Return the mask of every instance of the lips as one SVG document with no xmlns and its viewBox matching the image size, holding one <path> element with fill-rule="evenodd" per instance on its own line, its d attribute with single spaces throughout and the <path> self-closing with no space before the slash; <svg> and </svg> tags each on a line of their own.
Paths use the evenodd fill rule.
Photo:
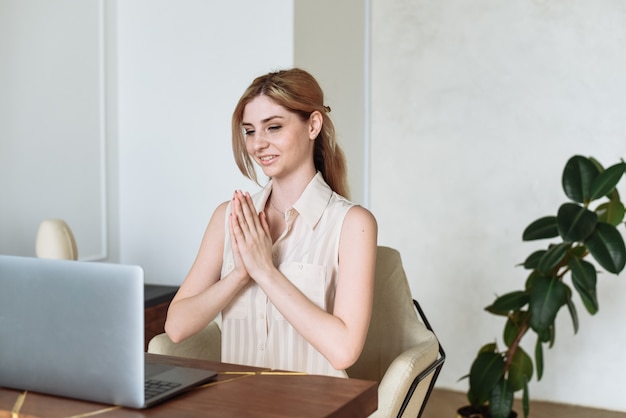
<svg viewBox="0 0 626 418">
<path fill-rule="evenodd" d="M 274 161 L 277 157 L 276 155 L 265 155 L 267 156 L 262 156 L 258 157 L 259 161 L 263 164 L 269 164 Z"/>
</svg>

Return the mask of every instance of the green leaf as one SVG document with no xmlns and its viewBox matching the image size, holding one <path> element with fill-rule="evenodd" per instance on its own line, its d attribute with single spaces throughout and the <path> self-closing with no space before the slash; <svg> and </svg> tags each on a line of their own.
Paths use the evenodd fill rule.
<svg viewBox="0 0 626 418">
<path fill-rule="evenodd" d="M 533 270 L 529 275 L 525 283 L 525 288 L 528 292 L 532 288 L 534 283 L 538 278 L 545 277 L 539 270 Z"/>
<path fill-rule="evenodd" d="M 525 269 L 527 269 L 531 270 L 537 268 L 539 264 L 541 257 L 545 254 L 546 250 L 537 250 L 528 256 L 523 265 Z"/>
<path fill-rule="evenodd" d="M 538 265 L 537 269 L 542 273 L 549 274 L 564 258 L 571 245 L 570 243 L 563 243 L 551 246 L 541 258 Z"/>
<path fill-rule="evenodd" d="M 496 343 L 489 343 L 482 346 L 479 351 L 478 354 L 485 353 L 494 353 L 497 351 L 497 347 Z"/>
<path fill-rule="evenodd" d="M 522 326 L 528 319 L 529 314 L 528 311 L 519 311 L 517 312 L 513 312 L 508 318 L 504 328 L 503 335 L 503 339 L 507 347 L 510 347 L 518 335 Z"/>
<path fill-rule="evenodd" d="M 535 350 L 535 364 L 537 372 L 537 380 L 541 380 L 543 373 L 544 366 L 543 357 L 543 345 L 542 341 L 538 338 L 536 343 Z"/>
<path fill-rule="evenodd" d="M 548 330 L 543 330 L 543 331 L 539 333 L 539 332 L 537 333 L 540 340 L 545 343 L 550 341 L 551 337 L 551 334 L 550 329 L 546 329 Z"/>
<path fill-rule="evenodd" d="M 626 264 L 626 249 L 623 238 L 618 230 L 612 225 L 605 223 L 598 223 L 593 233 L 584 241 L 587 248 L 596 261 L 606 270 L 614 274 L 619 274 L 623 269 Z"/>
<path fill-rule="evenodd" d="M 546 278 L 542 278 L 535 282 L 530 294 L 530 318 L 529 322 L 532 329 L 539 335 L 545 338 L 545 332 L 549 331 L 554 322 L 559 309 L 566 303 L 566 287 L 562 282 L 555 278 L 550 279 Z"/>
<path fill-rule="evenodd" d="M 598 172 L 600 172 L 604 171 L 604 168 L 600 162 L 592 156 L 589 156 L 588 159 L 595 165 L 598 170 Z"/>
<path fill-rule="evenodd" d="M 588 202 L 591 192 L 591 185 L 600 172 L 600 169 L 588 158 L 581 156 L 573 156 L 567 163 L 564 169 L 562 177 L 562 184 L 565 194 L 572 200 L 579 203 L 583 203 Z"/>
<path fill-rule="evenodd" d="M 551 324 L 547 331 L 548 331 L 549 335 L 549 337 L 547 341 L 549 343 L 548 347 L 551 348 L 553 347 L 555 341 L 556 335 L 556 328 L 554 323 L 552 324 Z"/>
<path fill-rule="evenodd" d="M 508 318 L 504 326 L 503 335 L 503 340 L 506 346 L 510 347 L 516 338 L 519 331 L 519 328 L 515 322 Z"/>
<path fill-rule="evenodd" d="M 577 333 L 579 328 L 579 321 L 576 308 L 571 297 L 571 291 L 569 295 L 568 293 L 567 302 L 566 301 L 567 305 L 573 323 L 574 333 Z"/>
<path fill-rule="evenodd" d="M 503 376 L 505 364 L 501 354 L 484 352 L 479 354 L 474 361 L 470 369 L 470 376 L 469 378 L 470 390 L 473 399 L 470 400 L 473 406 L 478 406 L 484 404 L 489 398 L 492 390 Z"/>
<path fill-rule="evenodd" d="M 557 225 L 560 236 L 567 242 L 575 242 L 582 241 L 592 233 L 597 222 L 597 214 L 585 208 L 573 203 L 565 203 L 559 208 L 557 216 Z"/>
<path fill-rule="evenodd" d="M 573 257 L 583 258 L 586 256 L 587 252 L 586 246 L 582 245 L 577 245 L 572 248 L 569 254 Z"/>
<path fill-rule="evenodd" d="M 492 417 L 493 418 L 508 418 L 513 405 L 513 398 L 514 392 L 506 379 L 502 378 L 491 392 L 489 400 L 489 411 Z"/>
<path fill-rule="evenodd" d="M 558 236 L 558 233 L 556 221 L 556 216 L 547 216 L 536 220 L 526 227 L 523 233 L 522 241 L 528 241 L 548 238 L 552 238 Z"/>
<path fill-rule="evenodd" d="M 524 417 L 527 418 L 529 415 L 529 394 L 528 383 L 527 381 L 524 387 L 522 401 Z"/>
<path fill-rule="evenodd" d="M 598 215 L 598 221 L 607 223 L 616 226 L 620 224 L 623 220 L 626 212 L 624 205 L 620 200 L 611 200 L 608 202 L 606 202 L 598 206 L 595 211 Z"/>
<path fill-rule="evenodd" d="M 529 299 L 527 292 L 523 291 L 514 291 L 498 297 L 493 304 L 485 308 L 488 311 L 494 314 L 499 315 L 507 315 L 511 311 L 519 310 L 528 303 Z"/>
<path fill-rule="evenodd" d="M 518 346 L 513 356 L 509 367 L 508 378 L 509 383 L 513 392 L 523 389 L 524 385 L 532 378 L 533 370 L 533 365 L 530 356 L 519 346 Z"/>
<path fill-rule="evenodd" d="M 596 290 L 597 278 L 597 274 L 595 266 L 588 262 L 577 258 L 571 258 L 568 263 L 571 271 L 572 281 L 574 287 L 578 292 L 587 311 L 592 315 L 596 314 L 599 307 Z"/>
<path fill-rule="evenodd" d="M 609 194 L 616 186 L 624 173 L 626 166 L 626 164 L 622 162 L 614 165 L 601 172 L 593 181 L 591 185 L 590 196 L 590 200 L 594 200 Z"/>
</svg>

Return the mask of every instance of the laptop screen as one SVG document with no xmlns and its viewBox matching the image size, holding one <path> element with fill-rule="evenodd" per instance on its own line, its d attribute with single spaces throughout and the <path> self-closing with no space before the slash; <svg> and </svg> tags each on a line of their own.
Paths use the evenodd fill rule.
<svg viewBox="0 0 626 418">
<path fill-rule="evenodd" d="M 143 293 L 144 287 L 143 270 L 137 266 L 103 263 L 43 259 L 0 255 L 0 386 L 46 393 L 108 403 L 140 407 L 144 401 L 144 306 Z"/>
</svg>

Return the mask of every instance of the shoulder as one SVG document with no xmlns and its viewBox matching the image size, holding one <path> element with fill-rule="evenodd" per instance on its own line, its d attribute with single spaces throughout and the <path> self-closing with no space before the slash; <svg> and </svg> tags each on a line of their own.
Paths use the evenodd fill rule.
<svg viewBox="0 0 626 418">
<path fill-rule="evenodd" d="M 229 201 L 225 201 L 218 205 L 213 214 L 212 218 L 215 219 L 223 220 L 229 210 L 229 207 L 231 202 Z"/>
<path fill-rule="evenodd" d="M 348 271 L 358 271 L 362 273 L 366 271 L 373 276 L 374 266 L 377 248 L 378 234 L 378 227 L 376 219 L 370 211 L 357 204 L 350 208 L 345 217 L 341 231 L 339 246 L 339 256 L 345 272 L 346 265 L 350 269 L 357 269 Z M 355 276 L 363 277 L 360 273 Z"/>
<path fill-rule="evenodd" d="M 224 229 L 224 225 L 227 225 L 227 216 L 230 206 L 230 201 L 225 201 L 217 206 L 212 215 L 210 219 L 209 224 L 207 228 L 207 232 L 213 231 L 221 233 L 220 231 Z"/>
<path fill-rule="evenodd" d="M 347 212 L 344 220 L 343 231 L 366 232 L 368 231 L 377 234 L 377 222 L 374 216 L 370 211 L 363 207 L 358 205 L 353 205 Z"/>
</svg>

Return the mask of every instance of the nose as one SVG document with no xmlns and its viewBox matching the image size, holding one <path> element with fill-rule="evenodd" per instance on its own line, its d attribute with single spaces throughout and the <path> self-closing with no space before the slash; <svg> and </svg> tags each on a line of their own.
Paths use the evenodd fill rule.
<svg viewBox="0 0 626 418">
<path fill-rule="evenodd" d="M 258 151 L 263 149 L 267 147 L 268 146 L 268 142 L 265 135 L 262 133 L 255 133 L 254 137 L 252 139 L 252 143 L 251 143 L 253 150 Z"/>
</svg>

